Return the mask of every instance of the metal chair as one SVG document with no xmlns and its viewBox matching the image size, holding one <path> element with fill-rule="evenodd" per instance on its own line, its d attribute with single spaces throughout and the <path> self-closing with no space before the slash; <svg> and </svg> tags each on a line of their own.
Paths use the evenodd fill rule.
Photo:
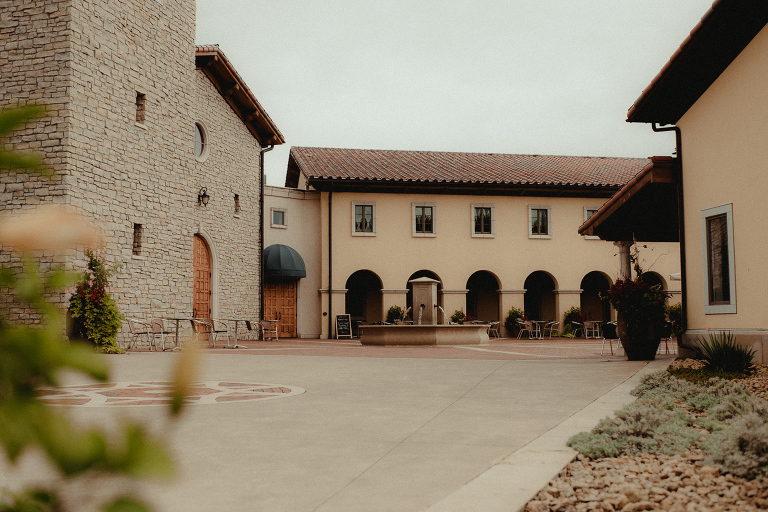
<svg viewBox="0 0 768 512">
<path fill-rule="evenodd" d="M 589 339 L 590 338 L 598 339 L 600 336 L 599 322 L 593 321 L 588 320 L 583 322 L 584 334 L 585 338 Z"/>
<path fill-rule="evenodd" d="M 517 321 L 519 328 L 518 339 L 522 338 L 523 333 L 526 332 L 529 339 L 534 338 L 535 336 L 535 329 L 532 322 L 528 320 L 526 321 L 518 319 Z"/>
<path fill-rule="evenodd" d="M 499 325 L 500 321 L 493 321 L 488 324 L 488 330 L 487 330 L 489 338 L 494 337 L 499 340 L 500 336 Z"/>
<path fill-rule="evenodd" d="M 260 323 L 262 339 L 267 339 L 268 334 L 271 341 L 273 339 L 271 335 L 274 334 L 274 339 L 278 340 L 278 320 L 261 320 Z"/>
<path fill-rule="evenodd" d="M 175 331 L 170 329 L 166 327 L 165 322 L 162 318 L 155 318 L 150 321 L 151 329 L 152 345 L 154 345 L 156 351 L 157 347 L 156 337 L 160 337 L 163 352 L 165 349 L 165 339 L 166 335 L 174 335 Z"/>
<path fill-rule="evenodd" d="M 207 338 L 210 344 L 212 340 L 211 324 L 205 319 L 194 318 L 190 320 L 193 332 L 193 341 L 198 342 L 202 341 L 200 337 Z"/>
<path fill-rule="evenodd" d="M 545 335 L 551 340 L 553 334 L 557 334 L 559 331 L 559 327 L 560 321 L 551 321 L 545 325 L 543 330 Z"/>
<path fill-rule="evenodd" d="M 151 324 L 143 321 L 131 318 L 126 318 L 129 328 L 131 334 L 131 338 L 128 343 L 127 349 L 135 348 L 137 346 L 138 342 L 142 336 L 146 336 L 146 340 L 151 350 L 152 342 L 151 337 L 152 329 Z"/>
<path fill-rule="evenodd" d="M 245 320 L 246 330 L 243 336 L 245 340 L 249 339 L 253 340 L 254 339 L 258 339 L 258 331 L 256 326 L 256 322 L 252 322 L 249 320 Z"/>
<path fill-rule="evenodd" d="M 672 339 L 673 332 L 672 331 L 672 322 L 667 321 L 662 331 L 661 341 L 665 343 L 666 354 L 670 354 L 669 347 L 672 346 L 672 354 L 677 354 L 676 350 L 675 343 Z M 660 344 L 656 354 L 661 354 L 661 342 Z"/>
<path fill-rule="evenodd" d="M 581 322 L 573 321 L 571 322 L 572 328 L 573 328 L 572 333 L 574 337 L 578 337 L 577 332 L 581 331 L 582 335 L 584 334 L 584 326 Z"/>
<path fill-rule="evenodd" d="M 603 355 L 605 342 L 608 341 L 610 350 L 613 356 L 613 348 L 612 344 L 614 340 L 617 341 L 617 351 L 621 346 L 621 341 L 617 333 L 617 326 L 616 322 L 607 322 L 603 324 L 603 340 L 601 348 L 601 357 Z"/>
</svg>

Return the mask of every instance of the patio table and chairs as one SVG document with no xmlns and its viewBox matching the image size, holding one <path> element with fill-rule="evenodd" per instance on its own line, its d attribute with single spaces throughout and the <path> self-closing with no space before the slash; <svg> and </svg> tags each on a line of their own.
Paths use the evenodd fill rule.
<svg viewBox="0 0 768 512">
<path fill-rule="evenodd" d="M 160 339 L 161 345 L 163 352 L 165 349 L 165 336 L 174 334 L 174 331 L 166 327 L 165 322 L 163 318 L 154 318 L 149 322 L 151 329 L 152 344 L 150 346 L 150 351 L 153 344 L 157 351 L 157 337 L 161 338 Z M 174 347 L 174 348 L 178 347 L 178 344 Z"/>
<path fill-rule="evenodd" d="M 542 335 L 541 324 L 545 321 L 529 320 L 517 320 L 520 327 L 520 330 L 518 334 L 518 339 L 522 337 L 523 333 L 526 332 L 529 339 L 543 339 Z"/>
</svg>

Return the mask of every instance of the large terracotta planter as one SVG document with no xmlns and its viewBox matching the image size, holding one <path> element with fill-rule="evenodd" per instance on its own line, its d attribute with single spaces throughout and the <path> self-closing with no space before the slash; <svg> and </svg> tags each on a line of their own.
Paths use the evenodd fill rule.
<svg viewBox="0 0 768 512">
<path fill-rule="evenodd" d="M 652 325 L 648 325 L 646 329 L 639 331 L 630 332 L 627 328 L 626 323 L 619 312 L 617 321 L 618 333 L 627 358 L 631 361 L 635 361 L 654 360 L 659 347 L 661 336 L 657 333 L 655 333 Z"/>
</svg>

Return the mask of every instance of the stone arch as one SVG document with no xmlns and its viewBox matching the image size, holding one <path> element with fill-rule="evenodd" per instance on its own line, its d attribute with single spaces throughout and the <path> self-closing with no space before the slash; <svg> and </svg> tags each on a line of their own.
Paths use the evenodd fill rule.
<svg viewBox="0 0 768 512">
<path fill-rule="evenodd" d="M 581 282 L 580 287 L 582 291 L 580 295 L 580 311 L 587 319 L 601 321 L 611 321 L 611 311 L 610 304 L 599 297 L 605 296 L 611 285 L 611 280 L 605 273 L 598 271 L 592 271 L 585 275 Z"/>
<path fill-rule="evenodd" d="M 524 308 L 527 318 L 535 320 L 558 320 L 557 302 L 555 292 L 557 289 L 557 283 L 553 276 L 547 272 L 543 271 L 533 271 L 526 279 L 524 285 L 525 290 L 524 303 Z"/>
<path fill-rule="evenodd" d="M 372 271 L 363 269 L 352 273 L 347 280 L 345 287 L 347 291 L 345 295 L 345 312 L 349 314 L 353 323 L 357 321 L 367 323 L 380 322 L 383 320 L 382 315 L 382 282 L 379 276 Z"/>
<path fill-rule="evenodd" d="M 498 291 L 500 287 L 498 278 L 493 273 L 484 270 L 480 270 L 473 273 L 469 278 L 466 285 L 467 292 L 466 297 L 466 306 L 465 310 L 467 315 L 479 319 L 486 321 L 499 321 L 499 312 L 500 308 Z"/>
<path fill-rule="evenodd" d="M 661 290 L 667 290 L 667 284 L 664 279 L 661 275 L 655 272 L 651 271 L 646 271 L 641 274 L 640 279 L 652 286 L 657 285 L 661 285 Z"/>
</svg>

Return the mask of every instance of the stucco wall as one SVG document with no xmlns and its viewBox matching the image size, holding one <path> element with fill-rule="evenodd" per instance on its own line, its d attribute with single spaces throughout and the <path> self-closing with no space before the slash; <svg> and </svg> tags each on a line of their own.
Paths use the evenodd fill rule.
<svg viewBox="0 0 768 512">
<path fill-rule="evenodd" d="M 561 322 L 563 313 L 572 306 L 579 306 L 581 281 L 589 272 L 600 271 L 612 283 L 617 278 L 619 267 L 616 247 L 609 242 L 585 239 L 576 233 L 584 218 L 584 207 L 599 207 L 605 199 L 535 197 L 383 194 L 333 193 L 333 314 L 341 314 L 344 308 L 344 291 L 347 279 L 357 270 L 368 269 L 381 279 L 383 288 L 394 292 L 384 296 L 383 310 L 394 304 L 404 307 L 405 294 L 394 291 L 405 289 L 409 278 L 415 271 L 428 270 L 440 277 L 443 293 L 442 303 L 447 314 L 464 307 L 468 279 L 475 271 L 484 270 L 494 275 L 499 283 L 501 320 L 511 306 L 523 309 L 525 281 L 532 272 L 543 271 L 553 279 L 555 286 L 555 313 Z M 669 280 L 669 274 L 679 272 L 678 244 L 648 244 L 648 248 L 641 250 L 641 266 L 662 276 L 667 289 L 679 290 L 679 282 Z M 422 238 L 412 236 L 411 215 L 413 202 L 436 204 L 436 237 Z M 352 201 L 376 203 L 376 236 L 352 236 Z M 495 208 L 495 236 L 491 238 L 473 238 L 471 231 L 472 204 L 493 204 Z M 551 206 L 552 239 L 533 239 L 528 236 L 528 205 Z M 323 232 L 327 231 L 327 192 L 321 200 Z M 325 236 L 321 239 L 323 268 L 327 268 L 327 241 Z M 323 311 L 327 311 L 327 294 L 323 294 Z M 322 288 L 328 289 L 327 277 L 324 272 Z M 670 301 L 679 302 L 679 293 Z"/>
<path fill-rule="evenodd" d="M 682 133 L 683 172 L 685 199 L 685 220 L 688 287 L 688 324 L 692 336 L 704 334 L 706 328 L 750 331 L 750 337 L 768 338 L 762 331 L 768 328 L 768 313 L 765 307 L 766 286 L 768 282 L 763 267 L 768 248 L 768 239 L 763 235 L 768 229 L 768 218 L 765 214 L 765 194 L 768 189 L 768 176 L 765 171 L 768 154 L 766 142 L 768 111 L 768 86 L 764 78 L 768 68 L 768 28 L 764 28 L 681 119 L 678 124 Z M 704 261 L 702 242 L 701 211 L 726 204 L 733 204 L 733 214 L 736 314 L 705 314 Z M 768 346 L 764 339 L 760 344 Z"/>
<path fill-rule="evenodd" d="M 265 247 L 275 244 L 282 244 L 293 248 L 300 254 L 306 266 L 307 276 L 298 281 L 297 316 L 297 328 L 299 337 L 308 338 L 318 338 L 321 333 L 322 316 L 320 312 L 321 260 L 320 194 L 316 192 L 269 186 L 265 188 Z M 271 212 L 275 208 L 285 211 L 285 228 L 271 226 Z"/>
</svg>

